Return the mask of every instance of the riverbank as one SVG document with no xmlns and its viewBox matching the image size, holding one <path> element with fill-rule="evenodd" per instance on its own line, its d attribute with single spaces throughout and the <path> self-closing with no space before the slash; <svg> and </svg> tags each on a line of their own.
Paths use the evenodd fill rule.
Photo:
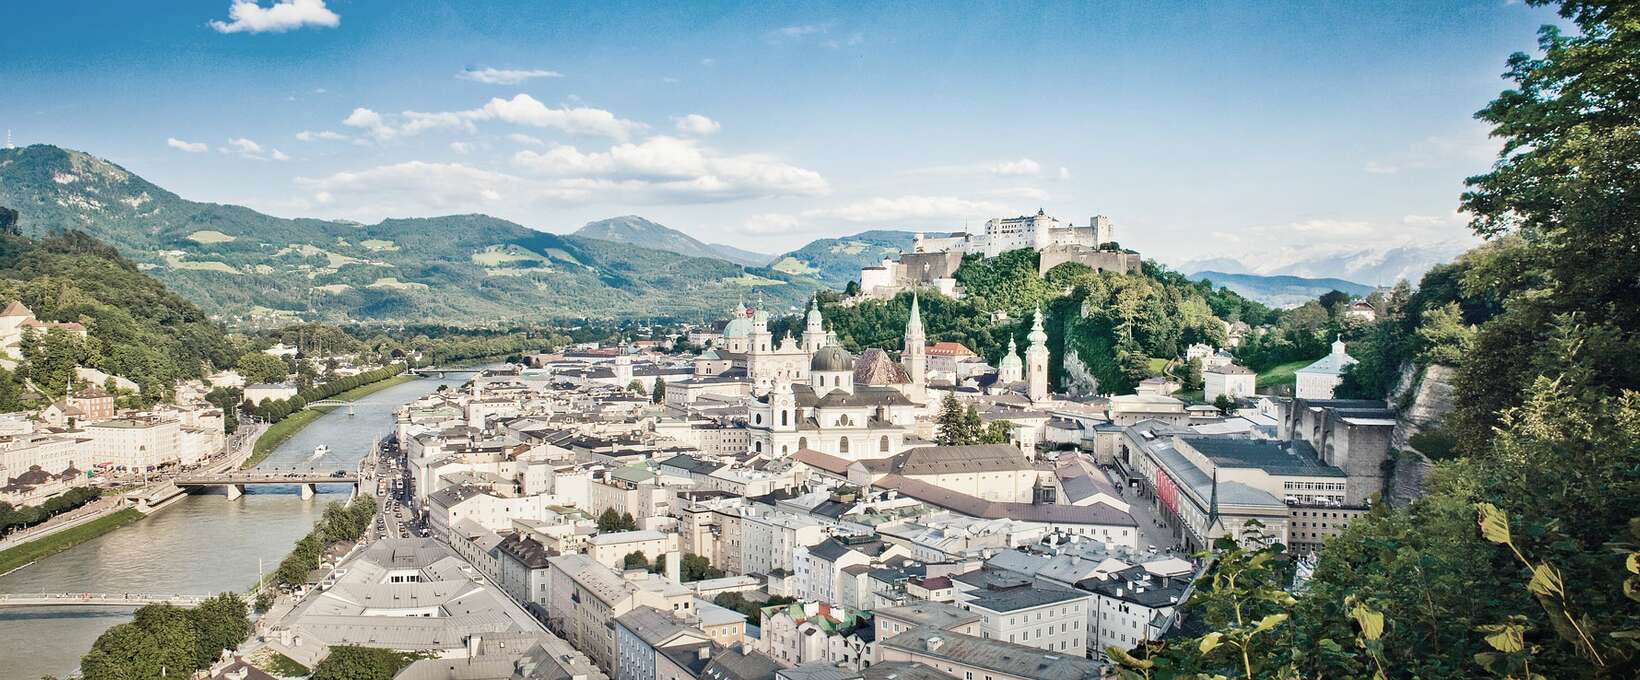
<svg viewBox="0 0 1640 680">
<path fill-rule="evenodd" d="M 43 558 L 66 550 L 144 517 L 139 511 L 127 508 L 98 519 L 29 542 L 0 552 L 0 575 L 5 575 L 14 570 Z"/>
<path fill-rule="evenodd" d="M 282 444 L 304 428 L 337 407 L 322 407 L 301 410 L 270 426 L 257 440 L 250 455 L 241 465 L 242 470 L 253 468 L 262 462 Z M 408 373 L 401 373 L 392 377 L 355 388 L 337 395 L 331 399 L 342 401 L 354 401 L 374 393 L 418 379 L 416 375 Z"/>
</svg>

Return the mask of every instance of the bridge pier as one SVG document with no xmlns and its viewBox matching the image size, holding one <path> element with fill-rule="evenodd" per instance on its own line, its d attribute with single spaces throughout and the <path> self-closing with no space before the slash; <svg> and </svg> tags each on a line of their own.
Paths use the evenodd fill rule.
<svg viewBox="0 0 1640 680">
<path fill-rule="evenodd" d="M 299 484 L 300 494 L 300 498 L 303 500 L 310 500 L 314 498 L 316 494 L 316 489 L 314 484 L 308 483 Z"/>
<path fill-rule="evenodd" d="M 227 501 L 237 500 L 245 494 L 245 489 L 244 485 L 236 484 L 225 485 Z"/>
</svg>

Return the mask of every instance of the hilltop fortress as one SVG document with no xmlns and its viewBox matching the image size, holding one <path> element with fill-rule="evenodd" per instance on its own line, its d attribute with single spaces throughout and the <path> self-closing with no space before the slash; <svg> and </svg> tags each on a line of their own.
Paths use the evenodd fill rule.
<svg viewBox="0 0 1640 680">
<path fill-rule="evenodd" d="M 1139 271 L 1142 261 L 1137 253 L 1122 251 L 1115 244 L 1113 223 L 1105 215 L 1096 215 L 1085 225 L 1063 223 L 1039 209 L 1037 214 L 1007 218 L 992 218 L 985 223 L 983 232 L 975 234 L 963 232 L 939 236 L 915 235 L 911 252 L 902 252 L 898 259 L 886 258 L 879 264 L 862 268 L 860 276 L 861 295 L 876 297 L 890 297 L 904 290 L 916 288 L 933 288 L 948 296 L 960 297 L 962 293 L 954 277 L 965 255 L 975 254 L 989 259 L 1009 250 L 1032 248 L 1040 253 L 1039 274 L 1065 262 L 1078 262 L 1098 271 L 1133 273 Z"/>
</svg>

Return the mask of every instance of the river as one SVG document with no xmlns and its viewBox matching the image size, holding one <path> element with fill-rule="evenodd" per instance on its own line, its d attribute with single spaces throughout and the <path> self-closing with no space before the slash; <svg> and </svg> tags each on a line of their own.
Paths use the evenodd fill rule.
<svg viewBox="0 0 1640 680">
<path fill-rule="evenodd" d="M 77 592 L 209 595 L 225 591 L 243 591 L 256 581 L 259 569 L 273 570 L 299 538 L 309 531 L 327 502 L 345 499 L 346 486 L 321 486 L 316 501 L 302 501 L 293 488 L 250 487 L 243 498 L 229 502 L 222 493 L 190 496 L 159 513 L 0 577 L 0 592 Z M 0 660 L 4 660 L 3 677 L 33 680 L 50 673 L 63 678 L 77 669 L 79 659 L 103 630 L 130 619 L 131 610 L 101 607 L 0 608 Z M 364 397 L 350 417 L 344 407 L 322 416 L 281 445 L 258 468 L 312 467 L 323 470 L 351 469 L 375 441 L 393 430 L 392 409 L 434 391 L 440 384 L 459 385 L 471 376 L 455 373 L 443 380 L 427 378 L 398 385 Z M 330 446 L 330 454 L 310 464 L 314 448 L 322 443 Z"/>
</svg>

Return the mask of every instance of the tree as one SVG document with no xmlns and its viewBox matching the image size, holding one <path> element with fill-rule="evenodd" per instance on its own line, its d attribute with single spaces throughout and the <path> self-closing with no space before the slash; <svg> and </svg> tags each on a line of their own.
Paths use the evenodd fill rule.
<svg viewBox="0 0 1640 680">
<path fill-rule="evenodd" d="M 1336 316 L 1341 310 L 1341 307 L 1349 303 L 1351 299 L 1350 295 L 1341 291 L 1336 290 L 1332 290 L 1318 297 L 1319 305 L 1330 315 Z"/>
<path fill-rule="evenodd" d="M 647 394 L 642 382 L 637 379 L 633 379 L 628 385 L 627 388 L 629 392 L 635 395 L 643 396 Z"/>
<path fill-rule="evenodd" d="M 21 236 L 21 231 L 19 225 L 19 213 L 14 209 L 0 205 L 0 234 L 12 236 Z"/>
<path fill-rule="evenodd" d="M 613 508 L 608 508 L 597 517 L 597 528 L 600 533 L 606 533 L 636 530 L 638 525 L 630 513 L 619 513 Z"/>
<path fill-rule="evenodd" d="M 1181 388 L 1187 391 L 1194 391 L 1204 389 L 1204 380 L 1202 374 L 1202 364 L 1200 358 L 1190 358 L 1184 365 L 1184 372 L 1181 378 Z"/>
<path fill-rule="evenodd" d="M 1006 444 L 1011 441 L 1013 424 L 1006 420 L 996 420 L 988 424 L 985 428 L 978 443 L 985 444 Z"/>
<path fill-rule="evenodd" d="M 953 393 L 948 393 L 942 400 L 940 410 L 936 418 L 938 429 L 936 436 L 936 443 L 942 446 L 952 446 L 964 443 L 965 436 L 964 431 L 965 423 L 963 406 Z"/>
<path fill-rule="evenodd" d="M 1475 330 L 1463 324 L 1458 305 L 1453 302 L 1444 306 L 1427 312 L 1423 316 L 1423 321 L 1416 332 L 1420 349 L 1417 357 L 1420 364 L 1438 364 L 1450 366 L 1457 366 L 1467 353 L 1473 341 Z"/>
<path fill-rule="evenodd" d="M 280 358 L 258 351 L 250 351 L 240 356 L 235 368 L 248 384 L 283 382 L 288 374 L 288 367 Z"/>
<path fill-rule="evenodd" d="M 198 652 L 196 658 L 196 667 L 207 667 L 216 660 L 222 651 L 235 649 L 251 635 L 251 628 L 246 602 L 233 593 L 224 593 L 208 599 L 189 612 L 198 635 Z"/>
<path fill-rule="evenodd" d="M 666 381 L 657 377 L 651 397 L 654 404 L 664 404 L 666 395 Z"/>
<path fill-rule="evenodd" d="M 858 281 L 851 280 L 845 285 L 844 295 L 848 297 L 856 297 L 860 295 L 861 291 L 861 287 Z"/>
<path fill-rule="evenodd" d="M 420 656 L 416 654 L 386 649 L 348 645 L 332 646 L 328 655 L 314 667 L 310 680 L 391 680 Z"/>
<path fill-rule="evenodd" d="M 723 570 L 712 566 L 708 558 L 694 553 L 685 553 L 681 559 L 680 577 L 683 582 L 690 582 L 702 580 L 721 578 L 727 575 Z M 662 564 L 664 556 L 656 561 Z"/>
<path fill-rule="evenodd" d="M 1222 413 L 1229 414 L 1235 409 L 1236 405 L 1235 400 L 1230 397 L 1226 394 L 1221 393 L 1214 399 L 1214 406 L 1219 409 Z"/>
<path fill-rule="evenodd" d="M 641 551 L 634 551 L 624 556 L 623 561 L 623 569 L 649 569 L 649 562 L 646 555 Z"/>
</svg>

